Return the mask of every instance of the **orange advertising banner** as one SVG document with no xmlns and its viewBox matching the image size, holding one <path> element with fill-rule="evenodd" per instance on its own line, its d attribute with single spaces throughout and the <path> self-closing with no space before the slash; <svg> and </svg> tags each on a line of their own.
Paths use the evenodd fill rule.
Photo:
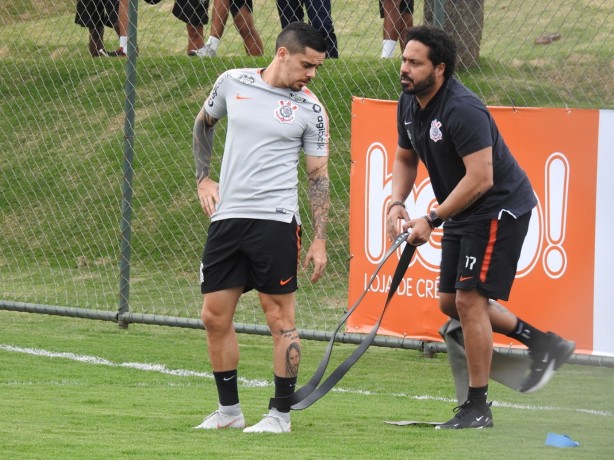
<svg viewBox="0 0 614 460">
<path fill-rule="evenodd" d="M 509 147 L 530 178 L 538 201 L 524 246 L 510 300 L 502 303 L 521 318 L 544 330 L 551 330 L 578 343 L 576 353 L 593 353 L 593 305 L 597 171 L 599 110 L 489 107 Z M 396 119 L 396 102 L 354 98 L 352 106 L 352 122 L 350 204 L 350 261 L 349 304 L 353 305 L 366 288 L 370 278 L 390 245 L 385 232 L 385 210 L 390 201 L 392 165 L 397 144 Z M 438 309 L 438 276 L 442 230 L 436 230 L 428 243 L 417 248 L 416 254 L 386 312 L 379 333 L 423 340 L 442 341 L 438 331 L 447 318 Z M 347 332 L 368 332 L 375 323 L 383 306 L 401 250 L 391 256 L 371 285 L 370 291 L 347 321 Z M 424 166 L 420 165 L 415 187 L 406 201 L 409 216 L 424 215 L 436 201 Z M 520 345 L 505 336 L 495 334 L 495 342 L 501 346 Z"/>
</svg>

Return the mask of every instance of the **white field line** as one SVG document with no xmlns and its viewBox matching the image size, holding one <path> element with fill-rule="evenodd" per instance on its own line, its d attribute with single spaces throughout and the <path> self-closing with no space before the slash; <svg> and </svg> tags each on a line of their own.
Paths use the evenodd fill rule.
<svg viewBox="0 0 614 460">
<path fill-rule="evenodd" d="M 213 374 L 204 372 L 180 369 L 169 369 L 163 364 L 141 363 L 130 362 L 116 363 L 103 358 L 66 352 L 54 352 L 42 349 L 20 347 L 9 345 L 0 344 L 0 350 L 50 358 L 61 358 L 90 364 L 132 369 L 158 373 L 181 377 L 200 377 L 213 381 Z M 553 406 L 546 406 L 526 405 L 497 401 L 493 401 L 493 406 L 536 411 L 558 411 L 575 412 L 610 417 L 614 415 L 611 411 L 576 408 L 565 408 Z M 432 400 L 450 403 L 456 403 L 456 399 L 424 395 L 411 395 L 404 393 L 387 394 L 363 390 L 340 388 L 333 388 L 335 392 L 363 395 L 381 395 L 407 398 L 415 400 Z M 238 382 L 245 387 L 256 388 L 273 386 L 272 382 L 264 380 L 239 377 Z"/>
</svg>

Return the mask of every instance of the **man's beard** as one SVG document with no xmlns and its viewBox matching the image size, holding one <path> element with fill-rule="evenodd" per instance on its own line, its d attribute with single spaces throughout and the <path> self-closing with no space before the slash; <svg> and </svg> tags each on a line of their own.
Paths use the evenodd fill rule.
<svg viewBox="0 0 614 460">
<path fill-rule="evenodd" d="M 405 84 L 402 84 L 403 93 L 407 94 L 420 96 L 429 93 L 431 89 L 435 86 L 436 82 L 435 74 L 433 71 L 427 78 L 420 82 L 414 84 L 411 88 Z"/>
</svg>

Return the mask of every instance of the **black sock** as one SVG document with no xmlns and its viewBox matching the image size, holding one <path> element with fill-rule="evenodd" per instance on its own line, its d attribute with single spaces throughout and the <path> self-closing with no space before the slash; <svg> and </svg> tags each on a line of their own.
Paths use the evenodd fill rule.
<svg viewBox="0 0 614 460">
<path fill-rule="evenodd" d="M 218 372 L 213 372 L 218 392 L 219 402 L 222 406 L 231 406 L 239 403 L 237 379 L 237 370 Z"/>
<path fill-rule="evenodd" d="M 467 400 L 476 405 L 481 406 L 486 406 L 487 400 L 488 389 L 488 385 L 481 387 L 469 387 Z"/>
<path fill-rule="evenodd" d="M 275 394 L 275 398 L 285 397 L 289 397 L 294 393 L 297 381 L 297 377 L 280 377 L 274 374 Z M 279 412 L 286 413 L 290 412 L 290 407 L 276 408 Z"/>
<path fill-rule="evenodd" d="M 515 329 L 506 335 L 509 337 L 517 340 L 525 345 L 529 348 L 535 348 L 536 344 L 538 346 L 545 341 L 547 337 L 545 333 L 524 321 L 517 317 L 517 323 Z"/>
</svg>

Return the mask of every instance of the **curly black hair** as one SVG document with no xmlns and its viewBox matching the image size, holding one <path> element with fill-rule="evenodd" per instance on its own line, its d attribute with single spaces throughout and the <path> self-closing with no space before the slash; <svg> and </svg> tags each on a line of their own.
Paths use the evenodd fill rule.
<svg viewBox="0 0 614 460">
<path fill-rule="evenodd" d="M 456 66 L 457 58 L 457 48 L 456 44 L 450 35 L 441 29 L 433 26 L 419 26 L 408 29 L 406 36 L 406 42 L 413 40 L 420 42 L 429 48 L 428 56 L 435 67 L 441 63 L 445 64 L 444 76 L 446 79 L 453 75 Z"/>
</svg>

